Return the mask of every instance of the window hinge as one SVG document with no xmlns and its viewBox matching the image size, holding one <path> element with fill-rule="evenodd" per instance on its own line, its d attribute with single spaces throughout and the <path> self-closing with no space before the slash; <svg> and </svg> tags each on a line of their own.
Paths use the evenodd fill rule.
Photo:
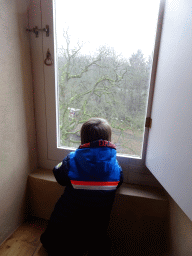
<svg viewBox="0 0 192 256">
<path fill-rule="evenodd" d="M 152 122 L 152 121 L 151 117 L 147 117 L 146 120 L 145 127 L 150 128 L 151 128 Z"/>
<path fill-rule="evenodd" d="M 47 32 L 46 33 L 46 37 L 49 37 L 49 25 L 46 25 L 46 28 L 40 29 L 39 30 L 37 26 L 35 26 L 35 27 L 31 29 L 27 28 L 26 31 L 35 33 L 36 37 L 40 36 L 39 35 L 39 31 Z"/>
</svg>

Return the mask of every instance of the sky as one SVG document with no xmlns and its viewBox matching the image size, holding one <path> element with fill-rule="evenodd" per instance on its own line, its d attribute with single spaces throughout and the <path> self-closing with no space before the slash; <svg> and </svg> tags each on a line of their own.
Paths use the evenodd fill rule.
<svg viewBox="0 0 192 256">
<path fill-rule="evenodd" d="M 129 58 L 132 53 L 136 53 L 139 48 L 146 58 L 153 53 L 155 40 L 156 31 L 160 0 L 104 0 L 90 1 L 92 0 L 55 0 L 55 21 L 57 46 L 60 47 L 66 45 L 63 35 L 63 31 L 68 29 L 68 33 L 70 36 L 71 48 L 77 47 L 77 43 L 78 41 L 84 45 L 81 51 L 82 54 L 93 54 L 101 45 L 105 45 L 115 49 L 117 54 L 121 54 L 122 58 Z"/>
</svg>

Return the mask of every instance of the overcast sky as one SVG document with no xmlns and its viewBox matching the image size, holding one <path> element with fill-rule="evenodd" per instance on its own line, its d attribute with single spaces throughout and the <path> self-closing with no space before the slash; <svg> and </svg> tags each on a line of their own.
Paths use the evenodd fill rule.
<svg viewBox="0 0 192 256">
<path fill-rule="evenodd" d="M 102 45 L 106 45 L 114 48 L 117 53 L 122 55 L 125 58 L 129 58 L 132 53 L 136 53 L 138 49 L 141 49 L 145 57 L 149 55 L 153 52 L 156 30 L 159 7 L 160 0 L 105 0 L 99 0 L 95 1 L 87 0 L 55 0 L 56 4 L 56 23 L 57 43 L 60 48 L 61 45 L 65 46 L 65 41 L 63 38 L 63 29 L 68 29 L 71 39 L 71 47 L 77 46 L 77 41 L 84 43 L 84 48 L 80 51 L 84 54 L 93 53 Z"/>
</svg>

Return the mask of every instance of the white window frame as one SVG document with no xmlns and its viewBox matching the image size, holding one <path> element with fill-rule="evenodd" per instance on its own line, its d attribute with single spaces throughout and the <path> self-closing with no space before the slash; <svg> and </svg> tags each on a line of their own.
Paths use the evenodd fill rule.
<svg viewBox="0 0 192 256">
<path fill-rule="evenodd" d="M 52 0 L 43 1 L 39 0 L 39 17 L 34 16 L 29 25 L 33 27 L 38 25 L 38 26 L 43 28 L 49 23 L 50 34 L 47 38 L 45 33 L 41 33 L 39 36 L 42 40 L 37 41 L 34 34 L 30 34 L 31 44 L 32 66 L 33 73 L 32 73 L 34 82 L 35 102 L 36 129 L 37 135 L 37 140 L 39 167 L 51 169 L 59 162 L 71 152 L 75 150 L 70 148 L 58 148 L 57 133 L 57 126 L 59 130 L 57 117 L 56 100 L 57 88 L 55 85 L 57 82 L 57 77 L 55 74 L 57 60 L 56 51 L 56 46 L 53 35 L 55 15 L 54 5 Z M 148 135 L 149 133 L 149 128 L 145 128 L 142 154 L 142 158 L 122 155 L 123 154 L 117 154 L 117 158 L 125 174 L 129 170 L 132 172 L 145 174 L 149 174 L 149 172 L 145 165 Z M 146 117 L 150 117 L 151 113 L 153 96 L 159 51 L 162 28 L 165 0 L 161 0 L 160 5 L 155 45 L 153 59 L 153 63 L 151 75 L 150 89 L 149 91 L 147 113 Z M 51 53 L 51 56 L 54 61 L 54 66 L 46 66 L 42 63 L 38 65 L 35 56 L 39 50 L 39 57 L 46 58 L 46 54 L 48 47 Z M 53 9 L 52 12 L 53 17 L 51 23 L 51 13 L 47 14 L 47 10 L 48 6 Z M 42 57 L 40 52 L 42 49 Z"/>
</svg>

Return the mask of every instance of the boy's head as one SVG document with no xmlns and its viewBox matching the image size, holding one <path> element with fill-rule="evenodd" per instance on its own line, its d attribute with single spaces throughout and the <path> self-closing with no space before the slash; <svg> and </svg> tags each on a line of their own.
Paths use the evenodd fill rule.
<svg viewBox="0 0 192 256">
<path fill-rule="evenodd" d="M 91 118 L 81 126 L 81 144 L 83 144 L 101 139 L 109 141 L 111 141 L 111 132 L 112 134 L 111 128 L 107 121 L 105 119 L 99 118 Z"/>
</svg>

